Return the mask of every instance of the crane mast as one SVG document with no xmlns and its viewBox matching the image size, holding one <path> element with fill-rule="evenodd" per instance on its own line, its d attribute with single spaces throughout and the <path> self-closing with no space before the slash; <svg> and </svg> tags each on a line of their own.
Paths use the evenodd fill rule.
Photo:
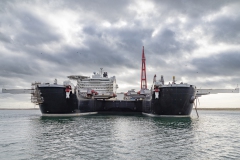
<svg viewBox="0 0 240 160">
<path fill-rule="evenodd" d="M 141 89 L 147 89 L 147 85 L 146 72 L 146 61 L 144 51 L 144 47 L 143 45 L 142 56 L 142 61 L 141 76 Z"/>
</svg>

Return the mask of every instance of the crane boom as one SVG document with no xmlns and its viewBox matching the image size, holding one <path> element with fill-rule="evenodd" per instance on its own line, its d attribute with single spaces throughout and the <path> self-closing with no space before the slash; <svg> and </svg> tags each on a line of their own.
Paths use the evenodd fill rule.
<svg viewBox="0 0 240 160">
<path fill-rule="evenodd" d="M 18 94 L 31 94 L 33 91 L 33 89 L 2 89 L 2 93 Z"/>
<path fill-rule="evenodd" d="M 236 89 L 197 89 L 196 93 L 197 91 L 196 96 L 198 96 L 199 97 L 203 95 L 213 94 L 224 93 L 239 93 L 239 88 L 234 88 Z"/>
</svg>

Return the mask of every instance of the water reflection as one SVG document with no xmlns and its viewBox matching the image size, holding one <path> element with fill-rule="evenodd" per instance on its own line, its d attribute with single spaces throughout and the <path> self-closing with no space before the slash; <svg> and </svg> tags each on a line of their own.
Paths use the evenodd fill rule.
<svg viewBox="0 0 240 160">
<path fill-rule="evenodd" d="M 73 119 L 76 117 L 52 117 L 48 116 L 50 117 L 45 116 L 41 116 L 39 120 L 41 124 L 42 123 L 69 123 L 75 120 Z"/>
<path fill-rule="evenodd" d="M 228 112 L 206 112 L 208 113 L 201 112 L 200 118 L 187 117 L 183 118 L 165 117 L 148 117 L 140 115 L 133 116 L 123 115 L 95 115 L 76 117 L 42 117 L 34 111 L 21 111 L 17 112 L 5 112 L 1 119 L 1 128 L 0 132 L 2 136 L 0 147 L 2 147 L 0 151 L 0 155 L 7 159 L 206 159 L 207 156 L 210 159 L 239 159 L 239 145 L 240 135 L 239 137 L 240 112 L 231 114 Z"/>
<path fill-rule="evenodd" d="M 148 117 L 140 115 L 123 115 L 119 114 L 115 115 L 110 115 L 98 114 L 96 115 L 88 115 L 77 117 L 40 117 L 33 120 L 31 135 L 32 133 L 31 147 L 32 159 L 36 158 L 40 155 L 44 155 L 46 159 L 65 158 L 83 158 L 94 159 L 98 156 L 102 159 L 110 157 L 114 159 L 128 159 L 130 154 L 134 157 L 141 157 L 144 159 L 148 159 L 148 154 L 151 154 L 153 159 L 159 158 L 158 155 L 161 151 L 161 156 L 167 158 L 170 153 L 175 155 L 175 157 L 181 157 L 183 150 L 186 154 L 191 155 L 194 147 L 192 146 L 195 142 L 194 135 L 195 120 L 190 117 L 179 118 L 171 117 Z M 180 152 L 175 153 L 171 153 L 173 149 Z M 44 153 L 52 153 L 47 155 Z M 183 149 L 183 145 L 186 150 Z"/>
<path fill-rule="evenodd" d="M 178 127 L 183 128 L 191 126 L 192 120 L 192 118 L 190 117 L 152 117 L 152 119 L 156 125 L 162 125 L 170 127 Z"/>
</svg>

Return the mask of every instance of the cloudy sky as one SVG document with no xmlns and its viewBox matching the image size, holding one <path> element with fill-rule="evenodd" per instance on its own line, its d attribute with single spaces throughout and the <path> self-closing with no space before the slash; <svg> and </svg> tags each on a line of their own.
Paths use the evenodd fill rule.
<svg viewBox="0 0 240 160">
<path fill-rule="evenodd" d="M 162 74 L 166 82 L 170 82 L 175 75 L 178 83 L 183 82 L 195 85 L 199 88 L 236 88 L 240 81 L 240 0 L 198 0 L 147 0 L 124 0 L 120 1 L 102 0 L 70 0 L 66 1 L 56 0 L 43 1 L 39 0 L 0 0 L 0 88 L 30 88 L 31 81 L 52 82 L 56 77 L 61 84 L 68 75 L 82 75 L 91 76 L 93 71 L 98 71 L 102 67 L 111 76 L 115 75 L 119 86 L 119 92 L 134 88 L 139 91 L 140 85 L 141 62 L 142 46 L 145 50 L 148 87 L 152 84 L 153 75 L 156 74 L 159 79 Z M 0 107 L 6 107 L 6 100 L 21 106 L 29 101 L 29 97 L 24 97 L 0 93 Z M 233 97 L 231 107 L 240 107 L 240 95 L 230 95 L 228 99 Z"/>
</svg>

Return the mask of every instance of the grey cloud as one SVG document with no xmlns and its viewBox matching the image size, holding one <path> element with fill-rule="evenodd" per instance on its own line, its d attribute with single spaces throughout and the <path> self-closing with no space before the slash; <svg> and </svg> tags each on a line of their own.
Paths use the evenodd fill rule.
<svg viewBox="0 0 240 160">
<path fill-rule="evenodd" d="M 240 42 L 240 29 L 239 31 L 240 23 L 240 19 L 239 12 L 236 13 L 239 13 L 232 17 L 228 16 L 222 16 L 210 23 L 209 27 L 211 27 L 208 33 L 211 34 L 211 31 L 213 35 L 212 36 L 214 42 L 222 42 L 232 44 L 239 44 Z"/>
<path fill-rule="evenodd" d="M 5 43 L 4 46 L 7 49 L 11 52 L 33 54 L 37 52 L 42 52 L 40 47 L 39 46 L 43 44 L 48 44 L 52 42 L 57 42 L 62 39 L 62 36 L 58 33 L 56 32 L 56 28 L 54 28 L 43 20 L 43 17 L 39 17 L 34 13 L 29 11 L 22 8 L 17 7 L 18 2 L 17 1 L 15 5 L 13 1 L 9 1 L 5 3 L 3 3 L 3 8 L 4 12 L 0 13 L 5 15 L 7 16 L 2 16 L 0 17 L 1 23 L 0 29 L 1 33 L 0 38 L 6 42 L 11 42 L 9 43 Z M 12 38 L 9 37 L 11 36 Z"/>
<path fill-rule="evenodd" d="M 208 57 L 203 58 L 199 58 L 192 60 L 191 64 L 195 66 L 196 66 L 196 68 L 195 72 L 199 72 L 203 77 L 206 76 L 222 76 L 220 75 L 229 76 L 236 76 L 240 74 L 240 71 L 236 68 L 240 68 L 240 52 L 235 52 L 231 51 L 233 52 L 227 52 L 223 53 Z"/>
<path fill-rule="evenodd" d="M 181 35 L 176 35 L 175 31 L 168 29 L 163 29 L 159 34 L 152 38 L 152 42 L 150 39 L 149 44 L 149 48 L 151 48 L 152 52 L 164 55 L 171 55 L 169 56 L 175 55 L 179 55 L 183 53 L 184 52 L 189 52 L 195 49 L 196 49 L 197 46 L 194 41 L 190 40 L 183 41 L 176 39 L 178 38 L 176 37 Z"/>
<path fill-rule="evenodd" d="M 169 17 L 174 18 L 180 16 L 186 17 L 188 21 L 184 25 L 183 31 L 187 31 L 187 30 L 191 31 L 195 28 L 202 28 L 204 32 L 204 35 L 212 37 L 212 43 L 219 43 L 217 42 L 230 43 L 228 44 L 235 43 L 235 44 L 239 43 L 239 36 L 240 34 L 238 29 L 240 25 L 239 16 L 239 12 L 240 2 L 236 0 L 232 1 L 221 0 L 217 1 L 210 1 L 206 0 L 200 1 L 193 1 L 183 0 L 181 1 L 155 1 L 156 8 L 160 11 L 161 15 L 157 18 L 163 20 Z M 208 21 L 205 20 L 206 17 L 210 16 L 215 16 L 215 14 L 223 11 L 224 7 L 228 9 L 227 13 L 217 17 L 216 19 Z M 175 22 L 175 26 L 175 31 L 179 30 L 178 26 L 180 26 L 181 22 Z M 172 27 L 171 25 L 167 27 Z"/>
<path fill-rule="evenodd" d="M 82 1 L 75 0 L 71 0 L 69 1 L 62 1 L 63 5 L 61 3 L 60 7 L 66 7 L 71 8 L 77 10 L 83 10 L 83 11 L 94 15 L 95 16 L 99 17 L 99 19 L 108 20 L 111 22 L 117 21 L 123 17 L 127 16 L 127 12 L 126 8 L 130 2 L 130 1 L 125 0 L 121 1 L 111 1 L 107 0 L 97 1 L 99 0 L 88 1 L 80 0 Z M 59 3 L 57 2 L 55 1 L 55 3 Z"/>
<path fill-rule="evenodd" d="M 11 41 L 11 39 L 7 36 L 0 32 L 0 41 L 7 43 L 10 43 Z"/>
<path fill-rule="evenodd" d="M 16 34 L 16 42 L 21 44 L 22 45 L 38 45 L 46 43 L 49 43 L 53 41 L 57 41 L 61 38 L 59 34 L 55 32 L 54 28 L 39 19 L 40 18 L 31 14 L 33 13 L 27 13 L 29 12 L 24 13 L 21 13 L 21 16 L 17 16 L 16 18 L 20 21 L 19 28 L 17 29 L 22 30 L 19 34 Z"/>
<path fill-rule="evenodd" d="M 133 27 L 127 26 L 120 28 L 110 28 L 112 29 L 104 28 L 96 29 L 90 26 L 84 26 L 86 27 L 82 30 L 91 38 L 97 38 L 101 39 L 105 36 L 115 39 L 119 39 L 118 40 L 114 45 L 117 45 L 119 48 L 131 51 L 135 51 L 138 50 L 138 47 L 143 45 L 143 40 L 150 37 L 151 35 L 152 29 L 146 28 L 145 28 L 140 24 L 137 26 Z"/>
<path fill-rule="evenodd" d="M 168 16 L 175 16 L 180 14 L 187 15 L 189 18 L 194 19 L 198 19 L 206 15 L 214 13 L 217 11 L 218 11 L 224 6 L 231 4 L 239 5 L 239 1 L 238 0 L 234 0 L 230 2 L 225 0 L 211 0 L 213 1 L 205 0 L 200 0 L 202 1 L 194 0 L 182 0 L 178 1 L 172 0 L 167 1 L 161 0 L 154 0 L 156 6 L 162 10 L 163 15 Z"/>
</svg>

